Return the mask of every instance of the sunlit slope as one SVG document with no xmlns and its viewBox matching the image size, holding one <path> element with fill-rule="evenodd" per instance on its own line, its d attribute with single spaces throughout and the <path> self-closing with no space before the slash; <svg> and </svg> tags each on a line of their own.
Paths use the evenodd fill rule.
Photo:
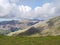
<svg viewBox="0 0 60 45">
<path fill-rule="evenodd" d="M 30 27 L 29 28 L 22 30 L 20 30 L 13 32 L 10 33 L 6 35 L 9 36 L 15 36 L 28 30 Z"/>
<path fill-rule="evenodd" d="M 53 18 L 47 21 L 40 22 L 28 28 L 23 30 L 20 30 L 15 32 L 12 32 L 12 33 L 8 34 L 8 36 L 10 35 L 10 36 L 56 36 L 56 35 L 60 35 L 60 16 L 58 17 Z M 19 33 L 18 32 L 19 32 Z M 17 33 L 18 33 L 18 34 Z"/>
</svg>

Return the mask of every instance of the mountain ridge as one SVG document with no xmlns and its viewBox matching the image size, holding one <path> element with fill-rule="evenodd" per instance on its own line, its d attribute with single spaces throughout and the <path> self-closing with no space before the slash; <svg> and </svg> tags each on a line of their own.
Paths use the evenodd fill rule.
<svg viewBox="0 0 60 45">
<path fill-rule="evenodd" d="M 56 36 L 56 35 L 60 35 L 60 29 L 58 29 L 60 27 L 60 16 L 53 18 L 42 23 L 41 23 L 41 25 L 39 25 L 40 23 L 36 24 L 35 26 L 38 28 L 41 26 L 43 28 L 43 31 L 42 30 L 40 34 L 41 34 L 41 36 L 48 36 L 49 35 L 49 36 Z M 38 24 L 39 26 L 37 26 Z"/>
<path fill-rule="evenodd" d="M 12 34 L 11 33 L 7 35 L 9 36 L 9 35 L 12 36 L 36 36 L 34 35 L 39 36 L 55 36 L 60 35 L 60 16 L 58 17 L 56 17 L 46 21 L 35 23 L 37 24 L 33 25 L 26 29 L 22 32 L 21 32 L 16 35 L 16 33 L 13 34 L 13 31 Z M 18 32 L 19 32 L 19 31 L 18 30 Z M 10 35 L 10 34 L 11 34 L 12 35 Z"/>
</svg>

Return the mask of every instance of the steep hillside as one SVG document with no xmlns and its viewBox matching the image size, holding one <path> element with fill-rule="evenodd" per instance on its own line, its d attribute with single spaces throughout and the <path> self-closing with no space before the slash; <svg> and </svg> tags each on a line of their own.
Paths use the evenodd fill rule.
<svg viewBox="0 0 60 45">
<path fill-rule="evenodd" d="M 8 36 L 56 36 L 56 35 L 60 35 L 60 16 L 59 17 L 56 17 L 49 20 L 47 21 L 40 22 L 24 30 L 13 32 L 12 33 L 8 34 Z M 19 32 L 19 33 L 18 33 Z M 18 34 L 17 33 L 18 33 Z"/>
</svg>

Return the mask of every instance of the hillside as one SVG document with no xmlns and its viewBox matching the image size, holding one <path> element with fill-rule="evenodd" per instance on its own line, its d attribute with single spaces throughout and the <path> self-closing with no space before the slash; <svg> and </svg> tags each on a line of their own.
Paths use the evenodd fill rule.
<svg viewBox="0 0 60 45">
<path fill-rule="evenodd" d="M 14 31 L 25 29 L 37 23 L 38 23 L 38 21 L 34 21 L 33 19 L 33 21 L 29 20 L 25 19 L 27 20 L 15 20 L 3 21 L 0 22 L 0 34 L 4 34 L 4 35 L 11 32 L 16 32 Z"/>
<path fill-rule="evenodd" d="M 60 16 L 58 17 L 53 18 L 47 21 L 39 22 L 39 23 L 37 23 L 37 24 L 33 25 L 26 29 L 22 31 L 22 30 L 21 31 L 20 30 L 15 32 L 9 33 L 8 36 L 57 36 L 57 35 L 60 35 Z M 19 32 L 19 33 L 18 32 Z M 18 34 L 17 33 L 18 33 Z"/>
</svg>

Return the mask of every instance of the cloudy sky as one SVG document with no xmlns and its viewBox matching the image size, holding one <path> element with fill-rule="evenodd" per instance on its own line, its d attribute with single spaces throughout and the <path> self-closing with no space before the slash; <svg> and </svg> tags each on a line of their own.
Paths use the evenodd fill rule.
<svg viewBox="0 0 60 45">
<path fill-rule="evenodd" d="M 7 19 L 5 20 L 10 19 L 18 19 L 25 18 L 30 19 L 34 18 L 43 19 L 48 19 L 55 16 L 59 16 L 60 14 L 60 0 L 0 0 L 0 20 L 2 20 Z"/>
</svg>

